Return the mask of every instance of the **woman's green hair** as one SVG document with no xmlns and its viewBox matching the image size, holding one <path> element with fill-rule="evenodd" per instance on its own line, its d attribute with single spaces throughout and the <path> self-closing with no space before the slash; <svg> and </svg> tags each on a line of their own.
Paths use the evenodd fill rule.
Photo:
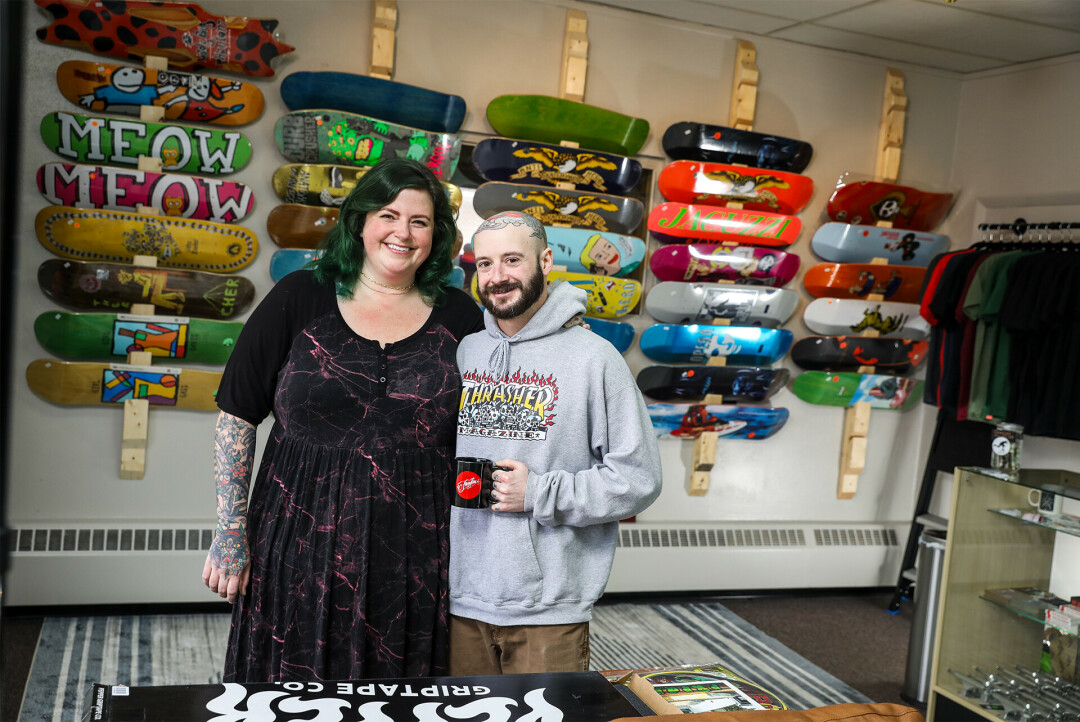
<svg viewBox="0 0 1080 722">
<path fill-rule="evenodd" d="M 428 193 L 432 200 L 434 210 L 431 252 L 416 272 L 415 284 L 423 297 L 434 306 L 441 306 L 447 297 L 444 283 L 452 269 L 451 251 L 457 234 L 452 212 L 443 187 L 430 170 L 415 160 L 404 158 L 392 158 L 380 162 L 363 175 L 341 205 L 337 225 L 327 233 L 319 246 L 321 256 L 307 265 L 313 270 L 316 281 L 324 285 L 335 284 L 338 297 L 347 298 L 351 296 L 364 263 L 365 253 L 362 234 L 367 214 L 391 204 L 404 189 L 416 189 Z"/>
</svg>

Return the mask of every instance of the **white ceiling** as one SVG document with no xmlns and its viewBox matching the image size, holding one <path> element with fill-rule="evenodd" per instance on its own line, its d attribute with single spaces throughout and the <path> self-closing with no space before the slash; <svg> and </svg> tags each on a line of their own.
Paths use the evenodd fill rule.
<svg viewBox="0 0 1080 722">
<path fill-rule="evenodd" d="M 583 0 L 589 2 L 740 32 L 950 71 L 969 73 L 1080 52 L 1080 0 L 861 0 Z"/>
</svg>

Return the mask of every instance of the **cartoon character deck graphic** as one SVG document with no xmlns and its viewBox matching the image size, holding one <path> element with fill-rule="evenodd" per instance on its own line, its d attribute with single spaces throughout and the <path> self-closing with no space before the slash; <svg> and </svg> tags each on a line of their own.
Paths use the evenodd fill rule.
<svg viewBox="0 0 1080 722">
<path fill-rule="evenodd" d="M 794 363 L 802 368 L 809 370 L 854 372 L 863 367 L 873 367 L 880 371 L 897 374 L 906 374 L 917 368 L 926 355 L 929 345 L 926 341 L 915 341 L 908 339 L 860 336 L 824 336 L 817 335 L 800 338 L 792 347 L 791 356 Z"/>
<path fill-rule="evenodd" d="M 647 294 L 645 303 L 646 309 L 653 318 L 663 323 L 690 323 L 715 319 L 728 319 L 734 324 L 775 328 L 784 323 L 794 312 L 798 304 L 798 294 L 791 290 L 721 284 L 662 282 L 655 285 Z"/>
<path fill-rule="evenodd" d="M 125 401 L 135 399 L 145 399 L 154 407 L 210 411 L 217 411 L 215 396 L 222 373 L 187 369 L 90 362 L 69 362 L 40 359 L 31 362 L 27 367 L 26 380 L 34 393 L 51 402 L 66 405 L 104 405 L 122 408 Z"/>
<path fill-rule="evenodd" d="M 141 155 L 161 159 L 163 170 L 214 175 L 232 173 L 246 166 L 251 156 L 251 143 L 240 131 L 147 122 L 113 117 L 55 112 L 44 115 L 40 127 L 42 139 L 50 149 L 69 161 L 137 166 Z"/>
<path fill-rule="evenodd" d="M 218 125 L 243 125 L 257 120 L 263 111 L 264 100 L 261 90 L 254 84 L 175 70 L 157 70 L 150 68 L 77 60 L 60 63 L 56 76 L 60 92 L 71 102 L 89 111 L 139 116 L 143 106 L 163 107 L 166 119 L 210 123 Z"/>
<path fill-rule="evenodd" d="M 890 222 L 893 228 L 920 231 L 929 231 L 935 228 L 949 212 L 954 198 L 952 193 L 927 192 L 913 187 L 874 180 L 855 174 L 845 173 L 840 178 L 827 204 L 826 210 L 831 220 L 854 224 L 875 224 L 879 222 Z"/>
<path fill-rule="evenodd" d="M 137 212 L 140 206 L 155 208 L 163 215 L 227 223 L 239 222 L 254 209 L 254 194 L 249 186 L 238 182 L 178 174 L 170 174 L 107 166 L 79 165 L 52 162 L 41 165 L 37 174 L 37 185 L 43 196 L 52 204 L 71 207 Z"/>
<path fill-rule="evenodd" d="M 859 402 L 868 402 L 872 408 L 899 410 L 911 409 L 921 399 L 923 381 L 889 375 L 815 371 L 807 371 L 797 375 L 792 384 L 792 392 L 801 399 L 812 404 L 835 406 L 853 406 Z"/>
<path fill-rule="evenodd" d="M 546 227 L 548 246 L 552 250 L 555 265 L 567 266 L 567 271 L 609 276 L 627 276 L 635 270 L 644 259 L 646 249 L 644 241 L 637 237 L 578 228 Z"/>
<path fill-rule="evenodd" d="M 206 11 L 197 4 L 186 2 L 161 3 L 147 0 L 34 0 L 54 17 L 52 23 L 35 31 L 42 41 L 125 59 L 142 61 L 148 56 L 166 56 L 170 67 L 183 68 L 211 67 L 258 76 L 271 76 L 274 72 L 270 63 L 275 58 L 295 49 L 274 39 L 278 20 L 232 16 L 217 16 Z"/>
<path fill-rule="evenodd" d="M 149 352 L 154 358 L 181 359 L 195 363 L 222 364 L 227 361 L 243 326 L 240 322 L 224 321 L 172 316 L 150 316 L 108 313 L 77 313 L 50 311 L 39 315 L 34 324 L 35 336 L 44 348 L 55 355 L 74 360 L 125 359 L 130 352 Z"/>
<path fill-rule="evenodd" d="M 328 164 L 285 164 L 276 170 L 272 178 L 272 183 L 276 194 L 287 203 L 336 207 L 341 205 L 358 181 L 371 168 Z M 442 185 L 453 213 L 457 213 L 463 200 L 460 187 L 442 180 Z"/>
<path fill-rule="evenodd" d="M 423 163 L 440 179 L 449 180 L 456 169 L 461 151 L 460 137 L 443 133 L 432 133 L 410 127 L 391 124 L 379 119 L 331 110 L 301 110 L 282 115 L 274 127 L 274 138 L 279 150 L 287 160 L 297 163 L 325 163 L 361 166 L 373 166 L 383 159 L 393 157 L 408 157 Z"/>
<path fill-rule="evenodd" d="M 289 110 L 329 109 L 382 119 L 390 123 L 418 128 L 440 133 L 458 133 L 466 113 L 466 102 L 461 96 L 447 94 L 377 77 L 334 71 L 295 72 L 284 77 L 280 87 L 281 97 Z"/>
<path fill-rule="evenodd" d="M 639 346 L 646 357 L 664 363 L 707 363 L 711 357 L 724 357 L 727 363 L 739 365 L 767 365 L 782 359 L 792 345 L 793 335 L 790 330 L 753 327 L 696 324 L 683 325 L 654 324 L 643 331 L 639 341 Z"/>
<path fill-rule="evenodd" d="M 789 415 L 788 410 L 783 408 L 729 405 L 704 405 L 658 403 L 647 406 L 653 426 L 658 438 L 695 438 L 704 432 L 717 432 L 722 439 L 764 440 L 776 434 L 785 424 Z"/>
<path fill-rule="evenodd" d="M 250 280 L 241 276 L 161 268 L 150 268 L 129 264 L 48 259 L 39 266 L 37 276 L 39 286 L 45 295 L 57 303 L 70 308 L 100 311 L 128 312 L 133 304 L 150 304 L 163 313 L 213 319 L 229 319 L 244 313 L 254 300 L 255 290 Z"/>
<path fill-rule="evenodd" d="M 845 264 L 823 263 L 808 268 L 803 279 L 804 287 L 812 296 L 838 298 L 865 298 L 872 294 L 882 296 L 884 300 L 906 303 L 919 302 L 926 268 L 911 266 L 897 266 L 869 264 Z"/>
<path fill-rule="evenodd" d="M 648 120 L 628 116 L 596 106 L 555 97 L 539 95 L 503 95 L 490 100 L 485 114 L 493 129 L 501 136 L 554 144 L 571 141 L 584 148 L 626 156 L 635 156 L 644 144 L 649 132 Z"/>
<path fill-rule="evenodd" d="M 290 203 L 278 205 L 271 210 L 267 218 L 267 230 L 270 237 L 279 247 L 289 249 L 314 249 L 325 236 L 337 223 L 339 212 L 337 208 L 312 206 Z"/>
<path fill-rule="evenodd" d="M 826 261 L 863 263 L 878 258 L 886 258 L 890 265 L 928 266 L 934 257 L 948 250 L 950 241 L 947 236 L 894 228 L 831 222 L 820 226 L 811 238 L 811 249 Z"/>
<path fill-rule="evenodd" d="M 747 210 L 765 211 L 791 216 L 804 209 L 813 194 L 813 182 L 809 177 L 795 173 L 715 163 L 706 163 L 688 160 L 677 160 L 664 167 L 658 176 L 658 188 L 666 200 L 693 205 L 712 205 L 725 206 L 736 202 Z"/>
<path fill-rule="evenodd" d="M 647 366 L 637 374 L 637 385 L 644 395 L 659 401 L 701 401 L 708 395 L 720 395 L 726 400 L 765 401 L 786 385 L 789 375 L 788 370 L 767 368 L 738 366 L 698 366 Z"/>
<path fill-rule="evenodd" d="M 688 245 L 671 244 L 656 248 L 650 257 L 650 269 L 660 281 L 698 281 L 702 282 L 733 281 L 737 284 L 783 287 L 796 275 L 801 262 L 798 254 L 751 246 L 740 246 L 733 244 L 711 245 L 692 244 Z"/>
<path fill-rule="evenodd" d="M 220 272 L 235 271 L 248 265 L 254 258 L 258 248 L 257 238 L 243 227 L 167 216 L 154 216 L 116 211 L 49 206 L 39 211 L 34 222 L 39 243 L 57 255 L 78 260 L 129 261 L 137 255 L 156 256 L 164 266 Z"/>
<path fill-rule="evenodd" d="M 636 199 L 583 191 L 557 189 L 498 182 L 483 183 L 477 188 L 473 197 L 474 210 L 482 217 L 486 218 L 503 211 L 518 211 L 532 215 L 545 225 L 559 225 L 625 234 L 632 233 L 639 227 L 645 212 L 642 203 Z"/>
<path fill-rule="evenodd" d="M 612 319 L 624 316 L 636 306 L 641 297 L 641 283 L 633 279 L 613 278 L 588 274 L 556 271 L 552 271 L 546 276 L 550 286 L 564 281 L 588 292 L 586 316 L 604 319 Z M 476 301 L 481 302 L 478 291 L 478 277 L 474 274 L 471 280 L 471 293 Z"/>
<path fill-rule="evenodd" d="M 673 159 L 744 165 L 764 169 L 801 173 L 809 163 L 813 154 L 813 148 L 809 143 L 788 138 L 721 126 L 690 122 L 679 122 L 672 125 L 665 131 L 662 142 L 665 153 Z"/>
<path fill-rule="evenodd" d="M 919 314 L 919 304 L 880 302 L 851 299 L 820 298 L 813 301 L 805 308 L 803 319 L 808 329 L 817 334 L 828 335 L 858 335 L 870 330 L 878 331 L 881 336 L 919 340 L 928 338 L 930 329 L 929 325 Z"/>
<path fill-rule="evenodd" d="M 472 152 L 472 162 L 485 180 L 554 187 L 560 184 L 569 184 L 578 190 L 618 195 L 626 195 L 636 186 L 642 175 L 640 162 L 624 156 L 584 149 L 506 138 L 488 138 L 477 143 Z"/>
<path fill-rule="evenodd" d="M 648 216 L 648 229 L 662 243 L 681 243 L 691 240 L 699 243 L 712 241 L 719 242 L 727 241 L 744 244 L 778 247 L 790 245 L 797 240 L 802 228 L 801 222 L 797 217 L 758 211 L 748 211 L 712 206 L 693 206 L 669 201 L 655 206 Z"/>
</svg>

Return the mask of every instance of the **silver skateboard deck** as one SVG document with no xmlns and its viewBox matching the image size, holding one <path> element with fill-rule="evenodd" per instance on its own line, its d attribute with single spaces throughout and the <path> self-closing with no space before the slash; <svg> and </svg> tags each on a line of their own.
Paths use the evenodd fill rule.
<svg viewBox="0 0 1080 722">
<path fill-rule="evenodd" d="M 929 336 L 930 326 L 919 314 L 920 305 L 916 304 L 865 300 L 820 298 L 810 303 L 804 311 L 804 324 L 815 333 L 825 335 L 857 335 L 870 330 L 878 330 L 882 336 L 915 340 L 922 340 Z"/>
<path fill-rule="evenodd" d="M 791 290 L 741 286 L 731 284 L 662 282 L 651 288 L 646 298 L 646 309 L 651 316 L 661 323 L 683 323 L 710 322 L 715 319 L 729 319 L 733 324 L 777 328 L 792 316 L 798 304 L 798 293 Z"/>
</svg>

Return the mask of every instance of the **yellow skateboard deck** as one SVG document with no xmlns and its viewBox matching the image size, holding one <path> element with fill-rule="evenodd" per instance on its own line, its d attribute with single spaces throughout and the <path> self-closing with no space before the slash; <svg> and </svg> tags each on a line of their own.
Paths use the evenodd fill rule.
<svg viewBox="0 0 1080 722">
<path fill-rule="evenodd" d="M 216 394 L 222 374 L 218 372 L 151 366 L 86 362 L 64 362 L 39 358 L 28 365 L 26 375 L 28 384 L 35 393 L 50 402 L 66 405 L 109 405 L 122 407 L 124 402 L 130 399 L 146 399 L 151 406 L 216 412 Z"/>
<path fill-rule="evenodd" d="M 254 234 L 241 226 L 175 217 L 149 215 L 116 211 L 50 206 L 38 212 L 35 222 L 37 237 L 44 247 L 60 256 L 86 261 L 130 262 L 135 255 L 148 255 L 157 257 L 163 266 L 219 272 L 233 272 L 248 265 L 256 256 L 258 241 Z"/>
<path fill-rule="evenodd" d="M 328 164 L 315 164 L 293 163 L 280 166 L 274 173 L 272 181 L 275 193 L 286 203 L 307 205 L 337 207 L 341 205 L 356 183 L 370 168 Z M 453 213 L 458 214 L 462 201 L 462 193 L 459 187 L 451 183 L 441 182 Z"/>
<path fill-rule="evenodd" d="M 586 316 L 605 319 L 619 318 L 627 314 L 638 304 L 641 294 L 641 284 L 637 280 L 572 272 L 550 271 L 547 280 L 549 285 L 566 282 L 585 290 L 588 294 Z M 478 279 L 475 273 L 471 281 L 471 294 L 480 303 L 478 291 Z"/>
</svg>

